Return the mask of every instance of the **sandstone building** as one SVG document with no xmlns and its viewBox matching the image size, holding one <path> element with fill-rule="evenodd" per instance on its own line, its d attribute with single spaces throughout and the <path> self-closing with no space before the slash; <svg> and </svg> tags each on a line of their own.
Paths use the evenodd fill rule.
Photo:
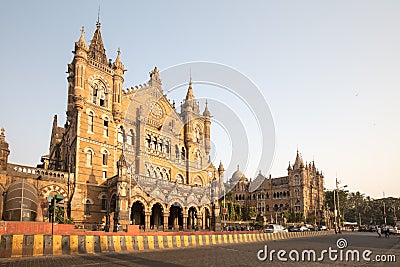
<svg viewBox="0 0 400 267">
<path fill-rule="evenodd" d="M 138 225 L 143 229 L 182 229 L 198 227 L 204 229 L 220 229 L 219 208 L 223 185 L 224 168 L 221 163 L 217 169 L 210 161 L 210 138 L 211 114 L 206 103 L 203 110 L 195 99 L 192 81 L 188 85 L 186 96 L 179 108 L 164 95 L 158 68 L 152 69 L 148 82 L 125 89 L 124 73 L 125 69 L 119 49 L 114 61 L 107 57 L 101 34 L 100 22 L 97 22 L 95 31 L 88 46 L 83 27 L 79 39 L 75 44 L 72 61 L 68 66 L 67 108 L 65 125 L 59 127 L 57 117 L 54 116 L 48 155 L 42 157 L 42 164 L 35 167 L 14 164 L 7 162 L 10 151 L 3 128 L 0 135 L 0 218 L 4 220 L 25 221 L 49 221 L 52 198 L 63 211 L 61 219 L 72 218 L 75 223 L 90 229 L 95 228 L 104 223 L 106 229 L 115 230 L 118 224 L 124 228 L 131 224 Z M 288 168 L 288 176 L 277 178 L 265 177 L 261 174 L 253 181 L 249 181 L 239 170 L 234 173 L 230 182 L 225 184 L 225 188 L 233 188 L 234 201 L 257 207 L 258 213 L 271 221 L 278 218 L 285 209 L 308 214 L 321 212 L 323 203 L 323 174 L 315 168 L 314 163 L 305 164 L 298 153 L 295 163 Z"/>
<path fill-rule="evenodd" d="M 218 185 L 223 173 L 218 171 L 209 160 L 211 116 L 207 104 L 201 113 L 199 103 L 195 99 L 191 80 L 179 112 L 164 94 L 158 69 L 151 70 L 149 82 L 124 90 L 124 67 L 119 49 L 115 61 L 107 58 L 101 34 L 100 22 L 97 22 L 95 31 L 88 46 L 86 42 L 83 27 L 79 39 L 75 44 L 72 61 L 68 66 L 68 83 L 67 118 L 64 126 L 58 126 L 56 115 L 54 118 L 48 155 L 42 157 L 42 164 L 36 168 L 7 163 L 9 151 L 3 130 L 0 139 L 0 193 L 3 193 L 5 206 L 2 216 L 5 220 L 49 220 L 48 204 L 51 197 L 57 195 L 66 212 L 64 216 L 72 218 L 75 223 L 91 227 L 95 227 L 103 222 L 112 230 L 119 224 L 124 227 L 129 224 L 135 224 L 147 229 L 188 228 L 197 226 L 203 228 L 217 227 L 215 223 L 219 213 L 217 191 L 210 184 Z M 11 207 L 16 198 L 9 190 L 12 185 L 17 188 L 16 195 L 29 191 L 34 197 L 24 200 L 31 208 Z"/>
<path fill-rule="evenodd" d="M 262 176 L 261 171 L 258 176 L 253 180 L 249 180 L 239 169 L 233 174 L 230 180 L 233 185 L 231 197 L 233 201 L 242 205 L 248 205 L 257 208 L 257 212 L 259 216 L 263 216 L 268 222 L 277 222 L 281 223 L 288 219 L 283 217 L 284 211 L 302 213 L 305 219 L 312 217 L 311 223 L 319 222 L 323 221 L 324 215 L 324 177 L 321 171 L 316 168 L 314 161 L 309 163 L 304 163 L 302 158 L 298 151 L 293 166 L 289 163 L 287 176 L 275 178 Z"/>
</svg>

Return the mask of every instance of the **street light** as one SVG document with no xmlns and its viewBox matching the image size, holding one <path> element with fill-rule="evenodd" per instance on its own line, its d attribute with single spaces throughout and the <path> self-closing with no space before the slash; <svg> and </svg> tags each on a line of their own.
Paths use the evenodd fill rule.
<svg viewBox="0 0 400 267">
<path fill-rule="evenodd" d="M 337 226 L 339 230 L 339 234 L 341 232 L 340 229 L 340 223 L 341 221 L 340 216 L 341 218 L 340 209 L 340 203 L 338 190 L 341 189 L 348 187 L 345 185 L 341 187 L 339 187 L 340 182 L 339 182 L 336 177 L 336 187 L 334 195 L 334 197 L 335 199 L 335 195 L 338 194 L 337 197 L 337 207 L 338 211 L 336 209 L 336 201 L 335 204 L 335 225 L 336 223 L 336 219 L 337 215 L 336 214 L 338 213 L 338 222 Z"/>
</svg>

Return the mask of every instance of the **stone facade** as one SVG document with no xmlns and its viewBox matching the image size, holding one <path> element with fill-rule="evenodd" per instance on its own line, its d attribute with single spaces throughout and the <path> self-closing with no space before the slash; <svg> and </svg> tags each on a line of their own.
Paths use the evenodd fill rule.
<svg viewBox="0 0 400 267">
<path fill-rule="evenodd" d="M 68 66 L 68 84 L 67 119 L 64 127 L 57 124 L 57 116 L 54 117 L 50 143 L 49 154 L 42 157 L 42 164 L 36 168 L 8 164 L 7 159 L 9 151 L 2 132 L 0 163 L 2 167 L 0 175 L 0 191 L 5 192 L 11 183 L 23 179 L 35 185 L 39 198 L 43 203 L 42 208 L 46 210 L 47 196 L 63 195 L 66 215 L 77 223 L 92 227 L 104 223 L 108 229 L 116 229 L 117 225 L 124 227 L 132 223 L 146 229 L 187 228 L 193 227 L 218 229 L 218 218 L 219 210 L 218 197 L 223 171 L 218 171 L 209 160 L 211 116 L 207 104 L 201 114 L 199 104 L 195 99 L 191 79 L 187 90 L 187 94 L 180 107 L 180 113 L 164 94 L 158 69 L 154 68 L 150 73 L 150 81 L 124 90 L 124 68 L 119 48 L 114 62 L 107 58 L 100 30 L 100 23 L 97 22 L 95 32 L 88 46 L 86 42 L 83 27 L 79 39 L 75 44 L 72 61 Z M 42 215 L 38 216 L 35 220 L 47 220 Z M 44 214 L 43 210 L 39 210 L 37 214 Z"/>
<path fill-rule="evenodd" d="M 258 176 L 253 180 L 249 181 L 239 169 L 234 172 L 230 180 L 233 185 L 231 197 L 233 201 L 242 205 L 248 205 L 256 208 L 259 216 L 263 216 L 268 222 L 284 222 L 283 213 L 285 211 L 303 213 L 305 219 L 313 217 L 312 223 L 323 221 L 324 213 L 324 177 L 321 171 L 316 168 L 314 161 L 310 163 L 304 163 L 301 156 L 298 151 L 294 165 L 289 164 L 287 176 L 275 178 L 262 176 L 261 171 Z"/>
</svg>

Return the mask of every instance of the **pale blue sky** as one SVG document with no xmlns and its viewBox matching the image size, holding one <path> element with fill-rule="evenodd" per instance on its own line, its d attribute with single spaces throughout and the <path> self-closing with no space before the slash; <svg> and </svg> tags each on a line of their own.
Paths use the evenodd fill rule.
<svg viewBox="0 0 400 267">
<path fill-rule="evenodd" d="M 276 131 L 276 148 L 272 176 L 285 176 L 288 161 L 294 161 L 297 145 L 305 160 L 315 159 L 317 165 L 325 174 L 327 188 L 332 188 L 336 174 L 351 191 L 358 190 L 374 197 L 389 196 L 399 197 L 400 187 L 398 169 L 399 154 L 400 76 L 400 2 L 396 1 L 222 1 L 148 1 L 141 3 L 130 1 L 101 1 L 102 34 L 108 58 L 115 58 L 118 46 L 122 51 L 122 59 L 128 71 L 125 76 L 125 87 L 147 81 L 149 71 L 155 66 L 164 69 L 170 66 L 191 61 L 213 61 L 233 67 L 254 81 L 266 97 L 273 113 Z M 47 153 L 53 114 L 57 114 L 64 123 L 66 104 L 66 64 L 71 62 L 74 43 L 79 37 L 81 25 L 85 25 L 87 42 L 94 32 L 99 1 L 0 1 L 1 62 L 0 66 L 1 82 L 0 126 L 6 128 L 6 135 L 11 147 L 10 162 L 36 166 L 41 155 Z"/>
</svg>

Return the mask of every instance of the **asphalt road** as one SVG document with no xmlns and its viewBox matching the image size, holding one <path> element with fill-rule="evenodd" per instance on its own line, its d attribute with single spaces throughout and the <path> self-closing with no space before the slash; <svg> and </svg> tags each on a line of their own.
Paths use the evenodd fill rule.
<svg viewBox="0 0 400 267">
<path fill-rule="evenodd" d="M 355 233 L 336 235 L 323 236 L 276 241 L 228 245 L 221 245 L 205 247 L 148 251 L 124 253 L 113 253 L 60 256 L 32 257 L 13 259 L 0 259 L 0 266 L 67 266 L 71 267 L 78 266 L 155 266 L 399 266 L 400 256 L 400 236 L 392 236 L 388 238 L 378 238 L 375 233 Z M 259 260 L 257 256 L 258 252 L 265 249 L 266 244 L 269 258 L 264 261 Z M 281 253 L 279 257 L 287 262 L 278 259 L 278 250 L 285 250 L 286 254 Z M 299 263 L 290 259 L 296 260 L 296 254 L 293 250 L 299 252 Z M 315 251 L 316 255 L 315 262 L 312 261 L 313 255 L 310 250 Z M 393 262 L 376 262 L 378 258 Z M 265 255 L 263 251 L 258 254 L 262 259 Z M 359 262 L 356 256 L 354 250 L 358 250 Z M 337 243 L 338 238 L 344 238 L 341 243 Z M 272 255 L 272 262 L 270 256 L 272 250 L 276 250 Z M 392 261 L 394 256 L 398 263 Z M 328 251 L 325 253 L 321 254 L 324 249 Z M 342 260 L 339 259 L 342 252 Z M 331 247 L 331 254 L 328 253 Z M 301 260 L 304 254 L 304 261 Z M 346 261 L 346 254 L 349 260 Z M 347 243 L 347 247 L 342 247 Z M 353 261 L 352 254 L 355 257 Z"/>
</svg>

